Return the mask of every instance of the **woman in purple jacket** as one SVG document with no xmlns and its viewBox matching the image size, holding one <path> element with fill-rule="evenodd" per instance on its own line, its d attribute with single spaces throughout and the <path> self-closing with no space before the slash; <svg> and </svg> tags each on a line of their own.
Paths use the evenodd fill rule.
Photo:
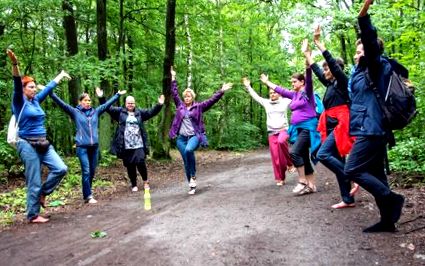
<svg viewBox="0 0 425 266">
<path fill-rule="evenodd" d="M 299 177 L 298 185 L 293 189 L 293 193 L 300 195 L 308 194 L 317 191 L 315 183 L 314 170 L 310 160 L 310 154 L 314 154 L 318 149 L 320 145 L 320 135 L 316 130 L 318 122 L 317 115 L 315 109 L 315 101 L 312 80 L 312 71 L 309 65 L 307 65 L 306 72 L 306 77 L 302 74 L 294 74 L 291 79 L 293 90 L 285 89 L 269 81 L 268 76 L 263 73 L 260 78 L 262 82 L 282 96 L 292 100 L 289 106 L 292 112 L 290 126 L 288 133 L 291 136 L 289 140 L 292 145 L 290 155 L 294 165 L 297 169 Z M 304 54 L 312 53 L 308 47 L 308 43 L 305 39 L 302 49 Z"/>
<path fill-rule="evenodd" d="M 183 100 L 179 97 L 176 78 L 176 73 L 171 67 L 171 78 L 172 76 L 171 93 L 176 106 L 176 111 L 169 134 L 170 138 L 177 138 L 176 143 L 178 149 L 182 156 L 186 177 L 190 187 L 189 194 L 192 195 L 196 193 L 196 163 L 194 151 L 200 146 L 208 146 L 202 114 L 213 106 L 223 96 L 225 91 L 229 90 L 233 85 L 230 83 L 225 83 L 220 90 L 215 93 L 210 99 L 200 102 L 195 102 L 196 95 L 192 89 L 187 89 L 182 92 Z"/>
</svg>

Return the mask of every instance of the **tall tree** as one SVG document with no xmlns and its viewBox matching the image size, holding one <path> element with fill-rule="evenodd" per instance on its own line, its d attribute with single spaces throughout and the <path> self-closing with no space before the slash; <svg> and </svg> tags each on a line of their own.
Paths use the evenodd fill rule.
<svg viewBox="0 0 425 266">
<path fill-rule="evenodd" d="M 171 110 L 170 99 L 171 95 L 170 88 L 171 83 L 170 70 L 174 63 L 176 41 L 175 32 L 175 20 L 176 0 L 167 0 L 166 30 L 165 53 L 163 64 L 163 86 L 162 91 L 166 98 L 165 103 L 165 109 L 162 115 L 159 127 L 160 128 L 159 135 L 159 141 L 155 143 L 153 158 L 170 158 L 169 149 L 170 151 L 170 143 L 168 139 L 168 134 L 170 126 L 171 118 Z"/>
<path fill-rule="evenodd" d="M 65 32 L 66 44 L 67 56 L 71 57 L 78 54 L 78 44 L 77 29 L 75 21 L 73 6 L 72 2 L 67 0 L 62 1 L 62 8 L 64 12 L 63 24 Z M 80 92 L 80 79 L 78 76 L 74 76 L 68 83 L 68 89 L 71 103 L 75 105 L 78 103 L 78 96 Z"/>
<path fill-rule="evenodd" d="M 106 61 L 108 56 L 107 35 L 107 0 L 97 0 L 97 37 L 98 57 L 101 62 Z M 110 118 L 106 116 L 102 116 L 100 120 L 100 126 L 99 143 L 103 149 L 109 148 L 111 135 L 111 122 Z M 111 96 L 109 81 L 103 75 L 105 71 L 103 68 L 101 75 L 101 81 L 100 86 L 103 91 L 107 97 Z"/>
</svg>

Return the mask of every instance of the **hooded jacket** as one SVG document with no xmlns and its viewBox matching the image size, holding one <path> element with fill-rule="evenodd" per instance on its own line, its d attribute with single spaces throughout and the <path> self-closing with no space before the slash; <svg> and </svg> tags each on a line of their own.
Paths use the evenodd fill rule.
<svg viewBox="0 0 425 266">
<path fill-rule="evenodd" d="M 76 131 L 75 140 L 76 146 L 91 146 L 98 145 L 98 130 L 99 116 L 107 110 L 112 104 L 118 100 L 120 95 L 118 93 L 113 96 L 105 103 L 95 108 L 91 107 L 90 109 L 83 109 L 79 104 L 77 107 L 73 107 L 67 104 L 63 101 L 53 92 L 50 97 L 74 120 L 76 127 Z"/>
</svg>

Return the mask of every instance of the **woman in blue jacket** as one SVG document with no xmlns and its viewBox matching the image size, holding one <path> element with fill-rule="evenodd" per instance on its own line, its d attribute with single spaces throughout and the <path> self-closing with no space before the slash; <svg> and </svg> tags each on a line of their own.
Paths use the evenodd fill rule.
<svg viewBox="0 0 425 266">
<path fill-rule="evenodd" d="M 44 90 L 38 93 L 34 79 L 28 76 L 21 77 L 18 65 L 18 61 L 13 51 L 7 49 L 7 53 L 13 65 L 12 71 L 14 82 L 14 91 L 12 101 L 12 109 L 13 113 L 18 120 L 19 131 L 18 133 L 19 139 L 16 145 L 19 156 L 24 165 L 27 190 L 27 200 L 26 204 L 27 218 L 31 223 L 45 223 L 50 220 L 40 215 L 40 206 L 45 207 L 45 197 L 53 192 L 67 172 L 67 167 L 47 139 L 47 133 L 44 125 L 45 119 L 45 113 L 40 105 L 48 95 L 59 83 L 64 78 L 70 79 L 69 75 L 63 71 L 53 80 L 46 85 Z M 42 164 L 47 165 L 49 172 L 45 182 L 43 183 L 41 178 Z"/>
<path fill-rule="evenodd" d="M 120 95 L 125 94 L 126 90 L 121 90 L 107 101 L 106 103 L 94 108 L 91 105 L 91 101 L 90 96 L 86 93 L 81 94 L 79 98 L 79 105 L 75 107 L 70 106 L 63 101 L 55 94 L 51 92 L 51 98 L 74 120 L 76 127 L 75 144 L 76 142 L 76 153 L 80 162 L 82 173 L 82 186 L 83 198 L 86 203 L 94 204 L 98 202 L 96 201 L 92 194 L 91 187 L 98 161 L 98 130 L 99 116 L 107 110 L 112 104 L 118 100 Z M 99 97 L 103 97 L 103 92 L 100 88 L 96 88 L 96 93 Z"/>
<path fill-rule="evenodd" d="M 374 92 L 371 86 L 372 81 L 382 96 L 389 84 L 391 74 L 393 69 L 391 65 L 386 58 L 382 56 L 383 50 L 383 44 L 378 39 L 377 32 L 371 21 L 367 11 L 374 0 L 366 0 L 359 14 L 358 21 L 361 33 L 361 38 L 356 44 L 356 52 L 354 56 L 356 68 L 351 78 L 351 86 L 350 129 L 350 135 L 357 137 L 345 165 L 344 171 L 346 175 L 374 196 L 380 212 L 381 218 L 379 222 L 363 230 L 364 233 L 377 232 L 396 232 L 395 224 L 400 218 L 404 201 L 404 197 L 391 191 L 384 168 L 384 161 L 386 145 L 391 131 L 383 122 L 383 114 L 378 103 Z"/>
</svg>

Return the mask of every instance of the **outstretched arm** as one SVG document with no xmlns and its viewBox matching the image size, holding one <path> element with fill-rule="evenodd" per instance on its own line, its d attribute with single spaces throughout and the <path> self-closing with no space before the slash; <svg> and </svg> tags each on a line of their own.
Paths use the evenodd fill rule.
<svg viewBox="0 0 425 266">
<path fill-rule="evenodd" d="M 243 83 L 248 92 L 254 100 L 258 102 L 259 104 L 263 105 L 263 100 L 265 100 L 265 99 L 259 96 L 254 90 L 251 86 L 250 81 L 248 78 L 244 77 L 242 80 Z"/>
<path fill-rule="evenodd" d="M 59 105 L 59 107 L 63 109 L 66 113 L 72 117 L 73 117 L 74 109 L 73 107 L 66 103 L 61 99 L 53 92 L 50 95 L 54 102 Z"/>
<path fill-rule="evenodd" d="M 270 81 L 269 82 L 269 78 L 268 75 L 264 74 L 261 74 L 260 76 L 260 80 L 267 86 L 271 89 L 275 90 L 278 85 L 275 84 Z"/>
<path fill-rule="evenodd" d="M 142 119 L 145 121 L 157 115 L 161 110 L 163 106 L 165 99 L 164 95 L 160 95 L 160 96 L 158 99 L 158 104 L 156 104 L 153 108 L 149 109 L 140 109 Z"/>
<path fill-rule="evenodd" d="M 290 90 L 283 88 L 269 81 L 269 77 L 267 75 L 263 74 L 260 75 L 260 80 L 265 84 L 271 89 L 272 89 L 283 97 L 287 98 L 292 99 L 295 93 L 290 91 Z"/>
<path fill-rule="evenodd" d="M 40 103 L 44 100 L 63 79 L 71 79 L 71 78 L 68 73 L 66 73 L 63 69 L 52 81 L 48 83 L 42 91 L 35 96 Z"/>
<path fill-rule="evenodd" d="M 225 92 L 231 89 L 233 84 L 231 83 L 224 83 L 220 89 L 209 99 L 205 101 L 199 103 L 200 107 L 203 113 L 209 109 L 217 102 L 221 99 Z"/>
<path fill-rule="evenodd" d="M 110 109 L 113 103 L 114 103 L 118 100 L 120 96 L 126 93 L 126 90 L 119 90 L 118 92 L 107 101 L 96 108 L 100 115 L 104 112 Z M 99 98 L 102 98 L 103 96 L 103 90 L 97 87 L 96 89 L 96 93 Z"/>
</svg>

